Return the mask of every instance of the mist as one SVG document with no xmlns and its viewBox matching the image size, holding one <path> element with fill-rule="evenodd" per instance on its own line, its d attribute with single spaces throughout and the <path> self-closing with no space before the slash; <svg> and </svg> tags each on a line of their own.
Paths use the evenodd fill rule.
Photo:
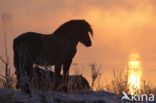
<svg viewBox="0 0 156 103">
<path fill-rule="evenodd" d="M 13 67 L 13 56 L 12 43 L 14 38 L 21 34 L 25 32 L 31 31 L 43 33 L 47 34 L 51 33 L 55 30 L 62 24 L 67 21 L 73 19 L 84 19 L 90 23 L 94 31 L 94 37 L 92 38 L 93 42 L 93 47 L 87 48 L 80 43 L 78 47 L 78 52 L 73 61 L 82 64 L 87 64 L 91 63 L 104 64 L 103 71 L 105 72 L 112 71 L 111 66 L 115 64 L 127 64 L 129 58 L 128 58 L 131 53 L 135 53 L 139 54 L 139 59 L 142 63 L 144 69 L 145 75 L 144 73 L 145 78 L 151 80 L 156 72 L 155 70 L 156 54 L 155 56 L 156 48 L 156 42 L 155 44 L 156 36 L 156 1 L 154 0 L 95 0 L 59 0 L 61 1 L 53 0 L 17 0 L 0 0 L 0 13 L 1 17 L 0 22 L 0 56 L 4 56 L 4 32 L 8 33 L 7 34 L 7 42 L 8 52 L 10 59 L 10 66 Z M 2 16 L 5 12 L 11 16 L 11 20 L 4 24 Z M 104 65 L 112 65 L 108 68 Z M 4 67 L 1 64 L 0 67 Z M 3 72 L 3 70 L 0 71 Z"/>
</svg>

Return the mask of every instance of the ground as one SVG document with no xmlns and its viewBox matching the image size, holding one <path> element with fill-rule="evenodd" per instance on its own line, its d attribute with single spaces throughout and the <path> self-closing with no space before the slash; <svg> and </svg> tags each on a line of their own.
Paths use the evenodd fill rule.
<svg viewBox="0 0 156 103">
<path fill-rule="evenodd" d="M 8 88 L 3 88 L 1 89 L 0 90 L 0 103 L 136 103 L 134 102 L 123 102 L 121 101 L 122 95 L 115 95 L 115 94 L 103 91 L 96 92 L 88 90 L 85 90 L 68 94 L 62 93 L 50 92 L 40 92 L 34 91 L 32 94 L 32 98 L 30 98 L 30 95 L 24 93 L 19 90 L 7 89 Z M 136 102 L 139 103 L 156 103 L 156 102 Z"/>
<path fill-rule="evenodd" d="M 45 93 L 33 92 L 32 98 L 29 98 L 29 95 L 26 94 L 21 92 L 20 90 L 15 90 L 4 88 L 2 89 L 0 89 L 0 103 L 121 103 L 121 96 L 118 96 L 114 94 L 103 91 L 98 92 L 94 92 L 89 90 L 85 90 L 73 93 L 68 94 L 62 93 L 51 92 Z"/>
</svg>

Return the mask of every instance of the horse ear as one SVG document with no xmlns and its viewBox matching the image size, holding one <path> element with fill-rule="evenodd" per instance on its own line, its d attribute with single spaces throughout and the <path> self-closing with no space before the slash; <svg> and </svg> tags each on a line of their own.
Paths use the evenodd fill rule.
<svg viewBox="0 0 156 103">
<path fill-rule="evenodd" d="M 89 26 L 88 25 L 88 30 L 93 38 L 93 31 L 90 24 L 88 24 Z"/>
<path fill-rule="evenodd" d="M 84 22 L 88 29 L 88 33 L 89 31 L 90 33 L 93 38 L 93 31 L 90 24 L 84 19 L 82 21 Z"/>
<path fill-rule="evenodd" d="M 86 20 L 84 19 L 81 20 L 84 22 L 86 22 Z"/>
</svg>

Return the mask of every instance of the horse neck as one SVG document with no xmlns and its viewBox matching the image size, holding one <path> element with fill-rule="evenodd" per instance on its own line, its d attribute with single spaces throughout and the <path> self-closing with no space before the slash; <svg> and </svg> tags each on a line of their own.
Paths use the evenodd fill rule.
<svg viewBox="0 0 156 103">
<path fill-rule="evenodd" d="M 55 36 L 57 38 L 63 38 L 69 41 L 70 43 L 71 41 L 71 45 L 74 47 L 76 47 L 79 41 L 78 42 L 77 38 L 70 38 L 65 35 L 63 35 L 60 33 L 54 33 L 52 34 L 51 35 L 51 36 Z M 73 32 L 73 34 L 74 34 L 74 33 Z"/>
</svg>

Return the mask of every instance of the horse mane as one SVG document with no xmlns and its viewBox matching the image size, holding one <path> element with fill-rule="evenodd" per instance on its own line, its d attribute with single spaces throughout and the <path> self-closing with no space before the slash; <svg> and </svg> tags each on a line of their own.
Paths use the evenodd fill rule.
<svg viewBox="0 0 156 103">
<path fill-rule="evenodd" d="M 72 29 L 74 32 L 74 29 L 85 27 L 83 28 L 88 29 L 88 33 L 89 31 L 93 37 L 93 31 L 90 24 L 85 20 L 71 20 L 67 22 L 66 22 L 63 24 L 57 29 L 56 30 L 54 33 L 55 34 L 63 34 L 63 35 L 68 33 L 71 32 Z M 74 28 L 75 27 L 77 28 Z"/>
</svg>

